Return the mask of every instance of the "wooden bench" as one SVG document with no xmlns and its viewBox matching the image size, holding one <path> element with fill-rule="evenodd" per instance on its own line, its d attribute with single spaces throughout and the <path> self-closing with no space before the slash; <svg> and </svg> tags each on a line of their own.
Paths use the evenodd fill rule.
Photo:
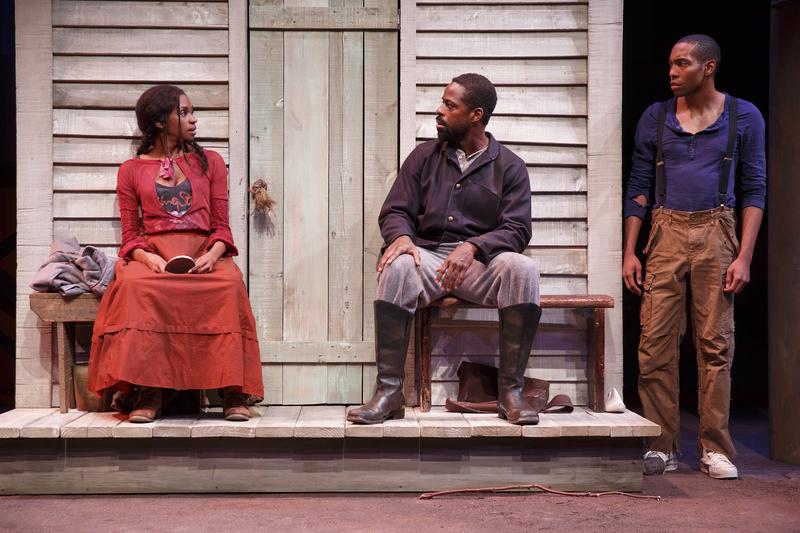
<svg viewBox="0 0 800 533">
<path fill-rule="evenodd" d="M 53 355 L 58 362 L 59 396 L 60 412 L 65 413 L 71 408 L 75 408 L 75 396 L 73 390 L 72 366 L 74 361 L 75 349 L 75 323 L 81 323 L 94 322 L 99 305 L 100 299 L 93 294 L 85 294 L 72 298 L 66 298 L 57 293 L 30 293 L 30 309 L 42 320 L 52 324 L 56 341 L 53 346 Z"/>
<path fill-rule="evenodd" d="M 575 308 L 587 315 L 588 330 L 587 335 L 587 347 L 588 407 L 596 412 L 602 412 L 604 408 L 604 385 L 605 309 L 614 307 L 614 299 L 606 295 L 552 295 L 541 297 L 540 306 L 544 309 L 560 308 L 564 309 Z M 444 297 L 432 303 L 427 307 L 418 309 L 415 316 L 416 337 L 416 349 L 415 372 L 419 380 L 418 387 L 420 408 L 424 413 L 431 410 L 431 345 L 430 341 L 431 313 L 432 309 L 455 308 L 487 308 L 487 307 L 462 300 L 455 297 Z"/>
</svg>

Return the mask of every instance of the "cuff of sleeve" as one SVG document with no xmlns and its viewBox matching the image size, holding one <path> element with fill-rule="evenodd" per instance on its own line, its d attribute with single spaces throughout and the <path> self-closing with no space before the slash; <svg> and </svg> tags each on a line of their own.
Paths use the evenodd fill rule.
<svg viewBox="0 0 800 533">
<path fill-rule="evenodd" d="M 131 243 L 119 250 L 118 256 L 123 259 L 127 261 L 133 260 L 132 253 L 137 249 L 141 249 L 149 253 L 155 253 L 144 241 Z"/>
<path fill-rule="evenodd" d="M 626 198 L 625 200 L 623 212 L 624 218 L 627 218 L 631 216 L 634 216 L 643 220 L 645 216 L 649 207 L 650 206 L 642 206 L 637 202 L 630 198 Z"/>
<path fill-rule="evenodd" d="M 478 253 L 475 257 L 476 259 L 481 258 L 488 258 L 489 254 L 485 248 L 483 243 L 480 237 L 472 237 L 464 241 L 472 244 L 478 248 Z"/>
<path fill-rule="evenodd" d="M 749 207 L 753 207 L 761 209 L 763 211 L 765 207 L 765 202 L 763 198 L 751 198 L 749 199 L 743 199 L 741 207 L 743 209 Z"/>
<path fill-rule="evenodd" d="M 228 239 L 218 236 L 212 236 L 209 240 L 207 247 L 207 251 L 211 249 L 216 242 L 221 242 L 226 245 L 226 250 L 222 257 L 230 257 L 238 255 L 238 250 L 234 244 Z"/>
</svg>

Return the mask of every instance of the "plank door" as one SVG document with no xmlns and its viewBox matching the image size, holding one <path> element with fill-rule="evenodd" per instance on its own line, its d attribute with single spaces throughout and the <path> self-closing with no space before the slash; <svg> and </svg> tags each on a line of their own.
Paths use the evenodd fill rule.
<svg viewBox="0 0 800 533">
<path fill-rule="evenodd" d="M 249 7 L 249 61 L 250 181 L 265 180 L 277 205 L 268 216 L 255 212 L 252 203 L 249 219 L 249 290 L 260 338 L 267 404 L 359 404 L 371 392 L 374 379 L 372 303 L 375 286 L 375 265 L 382 240 L 377 227 L 377 214 L 397 171 L 398 121 L 398 8 L 396 0 L 251 0 Z"/>
</svg>

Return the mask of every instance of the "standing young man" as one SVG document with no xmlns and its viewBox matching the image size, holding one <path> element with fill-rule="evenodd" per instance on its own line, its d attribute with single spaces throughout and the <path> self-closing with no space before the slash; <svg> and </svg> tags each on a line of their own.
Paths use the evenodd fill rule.
<svg viewBox="0 0 800 533">
<path fill-rule="evenodd" d="M 676 42 L 669 57 L 669 79 L 674 98 L 648 106 L 637 126 L 632 170 L 625 200 L 623 279 L 627 290 L 642 296 L 641 313 L 642 330 L 638 353 L 640 373 L 639 390 L 645 416 L 662 427 L 662 436 L 651 439 L 643 464 L 644 474 L 658 474 L 677 469 L 679 445 L 679 394 L 678 365 L 681 340 L 686 328 L 685 299 L 689 293 L 699 376 L 699 422 L 700 470 L 717 479 L 738 478 L 738 472 L 731 459 L 736 452 L 728 429 L 731 371 L 734 348 L 733 298 L 750 280 L 750 264 L 765 204 L 766 172 L 763 117 L 753 104 L 718 91 L 714 84 L 721 57 L 719 45 L 707 35 L 689 35 Z M 652 207 L 652 229 L 644 251 L 647 269 L 645 273 L 634 251 L 644 215 Z M 734 207 L 738 199 L 743 214 L 741 244 L 737 241 Z M 737 168 L 740 182 L 735 190 Z"/>
<path fill-rule="evenodd" d="M 538 412 L 522 397 L 523 377 L 541 313 L 539 302 L 539 272 L 533 260 L 521 254 L 531 239 L 531 196 L 529 176 L 524 162 L 485 130 L 498 98 L 491 81 L 478 74 L 465 74 L 455 77 L 446 88 L 436 114 L 438 139 L 419 144 L 404 162 L 382 208 L 378 222 L 386 245 L 379 263 L 375 308 L 377 382 L 375 394 L 366 405 L 349 411 L 347 419 L 353 423 L 373 424 L 404 416 L 403 377 L 412 319 L 415 310 L 447 294 L 500 309 L 499 416 L 515 424 L 538 424 Z"/>
</svg>

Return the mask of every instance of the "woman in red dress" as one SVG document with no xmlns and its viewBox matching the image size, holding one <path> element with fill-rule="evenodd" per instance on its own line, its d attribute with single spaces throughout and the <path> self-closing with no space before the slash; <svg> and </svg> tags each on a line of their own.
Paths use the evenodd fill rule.
<svg viewBox="0 0 800 533">
<path fill-rule="evenodd" d="M 135 422 L 150 422 L 159 416 L 163 405 L 163 389 L 223 389 L 223 414 L 229 420 L 249 420 L 248 404 L 263 398 L 263 386 L 256 326 L 240 270 L 231 259 L 237 252 L 228 223 L 228 193 L 227 170 L 221 155 L 201 147 L 195 140 L 197 122 L 190 99 L 176 86 L 160 85 L 146 90 L 136 103 L 136 118 L 143 137 L 136 157 L 123 163 L 118 171 L 117 192 L 121 219 L 122 241 L 114 280 L 103 297 L 93 331 L 89 371 L 89 388 L 98 393 L 109 389 L 136 393 L 137 400 L 128 420 Z M 180 255 L 193 257 L 196 265 L 186 273 L 176 274 L 165 271 L 168 260 Z"/>
</svg>

